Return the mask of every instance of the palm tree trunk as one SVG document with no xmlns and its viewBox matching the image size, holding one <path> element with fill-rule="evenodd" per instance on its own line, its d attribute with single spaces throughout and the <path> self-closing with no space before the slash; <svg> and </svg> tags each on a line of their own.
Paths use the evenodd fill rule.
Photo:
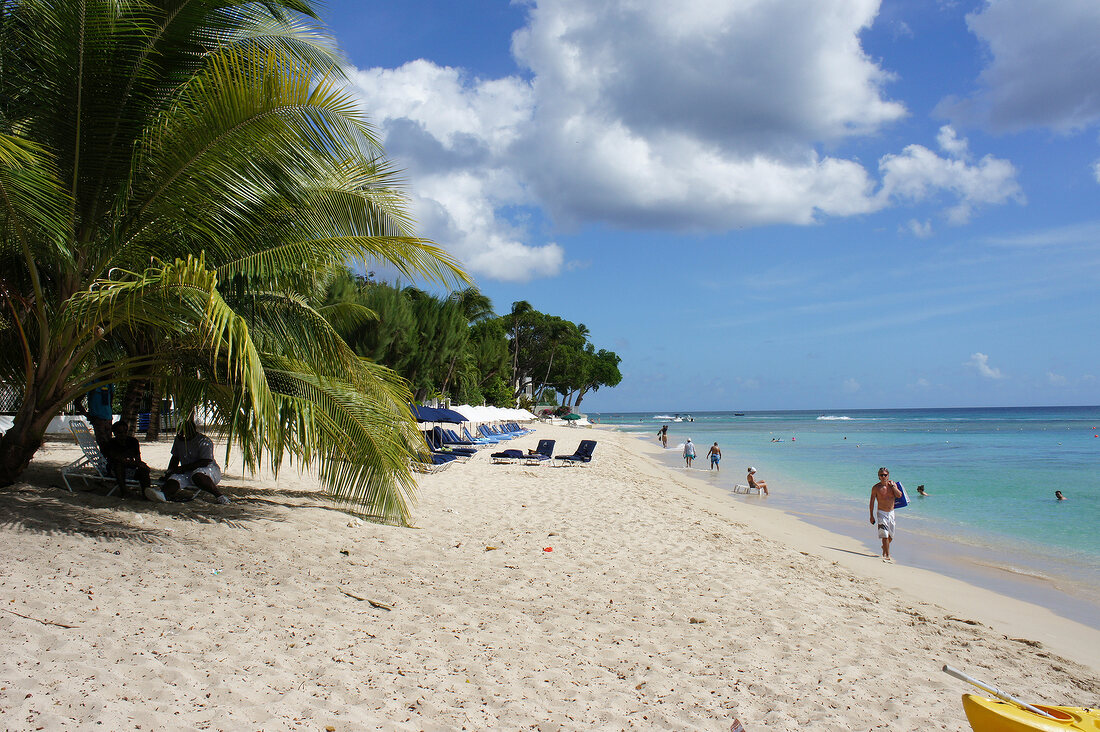
<svg viewBox="0 0 1100 732">
<path fill-rule="evenodd" d="M 445 395 L 447 394 L 447 389 L 451 378 L 453 374 L 458 357 L 457 353 L 452 359 L 449 367 L 448 372 L 441 389 L 441 393 Z"/>
<path fill-rule="evenodd" d="M 52 409 L 36 409 L 33 400 L 27 398 L 15 415 L 12 427 L 0 439 L 0 486 L 12 485 L 18 479 L 42 444 L 46 429 L 56 410 Z"/>
<path fill-rule="evenodd" d="M 553 359 L 556 348 L 551 350 L 551 352 L 546 375 L 536 398 L 536 404 L 541 402 L 543 396 L 547 385 L 550 373 L 552 367 Z"/>
<path fill-rule="evenodd" d="M 159 439 L 160 429 L 160 413 L 163 397 L 163 382 L 159 381 L 151 381 L 151 392 L 150 419 L 146 434 L 146 441 L 155 441 Z"/>
<path fill-rule="evenodd" d="M 128 424 L 128 435 L 134 435 L 137 425 L 137 413 L 148 382 L 142 378 L 134 378 L 127 382 L 127 386 L 121 410 L 120 418 Z"/>
</svg>

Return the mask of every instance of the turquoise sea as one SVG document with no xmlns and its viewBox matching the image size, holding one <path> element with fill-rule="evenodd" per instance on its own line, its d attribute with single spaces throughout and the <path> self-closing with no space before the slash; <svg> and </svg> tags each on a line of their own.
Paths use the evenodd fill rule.
<svg viewBox="0 0 1100 732">
<path fill-rule="evenodd" d="M 1100 407 L 1038 407 L 748 412 L 705 412 L 679 416 L 666 412 L 590 414 L 591 418 L 655 442 L 658 428 L 670 425 L 666 463 L 683 470 L 680 446 L 690 436 L 700 454 L 691 473 L 727 490 L 745 480 L 747 466 L 754 465 L 773 493 L 767 498 L 730 494 L 730 501 L 757 501 L 865 542 L 870 552 L 879 552 L 876 531 L 867 521 L 869 496 L 879 466 L 886 466 L 909 493 L 910 507 L 897 510 L 899 534 L 892 551 L 900 563 L 927 568 L 1039 604 L 1080 622 L 1100 626 Z M 720 473 L 711 472 L 704 456 L 715 441 L 723 451 Z M 916 486 L 924 485 L 929 497 L 917 497 Z M 1053 491 L 1061 490 L 1068 500 L 1056 501 Z"/>
</svg>

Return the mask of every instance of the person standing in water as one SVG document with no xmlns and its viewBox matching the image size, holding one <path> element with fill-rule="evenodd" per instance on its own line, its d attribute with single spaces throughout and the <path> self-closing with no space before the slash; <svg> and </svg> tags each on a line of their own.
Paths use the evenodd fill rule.
<svg viewBox="0 0 1100 732">
<path fill-rule="evenodd" d="M 902 493 L 895 482 L 890 479 L 888 469 L 881 467 L 878 472 L 879 482 L 872 487 L 869 505 L 870 523 L 877 526 L 878 534 L 881 541 L 883 562 L 893 563 L 893 559 L 890 554 L 890 547 L 896 532 L 896 525 L 894 511 L 895 499 L 902 497 Z"/>
<path fill-rule="evenodd" d="M 686 465 L 688 468 L 692 467 L 692 463 L 696 455 L 695 447 L 690 438 L 688 437 L 683 449 L 683 455 L 685 459 Z"/>
<path fill-rule="evenodd" d="M 711 467 L 712 470 L 717 469 L 720 473 L 720 467 L 719 463 L 721 458 L 721 452 L 717 442 L 714 442 L 708 453 Z"/>
</svg>

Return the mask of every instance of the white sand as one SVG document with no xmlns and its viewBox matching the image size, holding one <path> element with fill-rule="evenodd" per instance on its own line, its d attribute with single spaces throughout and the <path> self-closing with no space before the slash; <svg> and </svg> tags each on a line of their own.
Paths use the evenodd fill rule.
<svg viewBox="0 0 1100 732">
<path fill-rule="evenodd" d="M 945 661 L 1033 700 L 1082 705 L 1100 703 L 1100 634 L 1036 608 L 920 570 L 881 563 L 857 543 L 761 507 L 762 498 L 724 496 L 705 483 L 659 466 L 635 437 L 599 430 L 544 427 L 509 446 L 534 447 L 537 437 L 557 438 L 559 453 L 572 452 L 581 437 L 599 439 L 594 461 L 587 469 L 490 465 L 487 450 L 470 462 L 424 478 L 415 529 L 356 522 L 318 498 L 313 480 L 295 473 L 246 479 L 231 464 L 224 483 L 235 504 L 154 504 L 58 491 L 57 467 L 74 456 L 74 448 L 51 443 L 28 471 L 26 483 L 0 491 L 0 727 L 7 729 L 468 729 L 729 729 L 734 716 L 754 730 L 968 729 L 959 701 L 966 686 L 938 671 Z M 168 443 L 144 447 L 151 465 L 166 462 Z"/>
</svg>

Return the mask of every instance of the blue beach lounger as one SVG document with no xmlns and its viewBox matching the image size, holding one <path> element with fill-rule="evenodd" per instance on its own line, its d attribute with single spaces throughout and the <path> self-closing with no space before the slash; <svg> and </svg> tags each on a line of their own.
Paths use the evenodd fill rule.
<svg viewBox="0 0 1100 732">
<path fill-rule="evenodd" d="M 539 440 L 538 446 L 534 453 L 528 453 L 525 457 L 525 463 L 529 465 L 537 465 L 546 463 L 552 460 L 555 441 L 548 439 Z"/>
<path fill-rule="evenodd" d="M 593 440 L 582 440 L 579 445 L 576 451 L 573 455 L 558 455 L 555 459 L 559 461 L 562 466 L 581 464 L 588 464 L 591 460 L 594 449 L 597 443 Z"/>
<path fill-rule="evenodd" d="M 518 461 L 525 457 L 523 451 L 519 449 L 508 449 L 500 452 L 492 453 L 491 458 L 493 463 L 510 463 Z"/>
</svg>

